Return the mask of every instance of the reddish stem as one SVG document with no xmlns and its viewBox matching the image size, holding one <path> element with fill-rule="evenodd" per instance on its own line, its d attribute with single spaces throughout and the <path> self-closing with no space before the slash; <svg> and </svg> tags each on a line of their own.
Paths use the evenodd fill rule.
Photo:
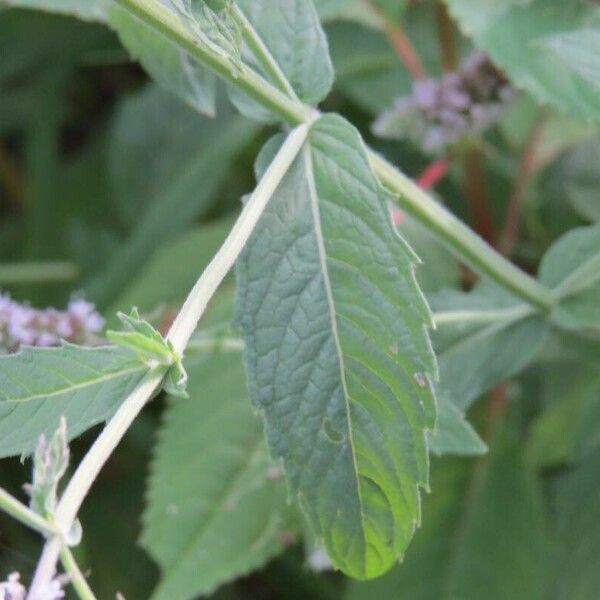
<svg viewBox="0 0 600 600">
<path fill-rule="evenodd" d="M 491 216 L 490 200 L 485 180 L 485 176 L 480 158 L 480 154 L 478 150 L 474 148 L 466 149 L 463 162 L 466 190 L 466 195 L 475 229 L 488 243 L 493 244 L 495 237 L 494 227 Z"/>
<path fill-rule="evenodd" d="M 446 174 L 450 166 L 451 162 L 448 158 L 442 158 L 428 165 L 420 175 L 417 180 L 417 182 L 421 188 L 426 190 L 434 187 Z"/>
<path fill-rule="evenodd" d="M 542 136 L 546 116 L 546 112 L 542 110 L 539 115 L 530 132 L 522 153 L 519 166 L 512 193 L 507 208 L 505 223 L 499 239 L 498 248 L 504 255 L 510 255 L 518 240 L 523 207 L 527 189 L 530 179 L 536 168 L 537 149 Z"/>
</svg>

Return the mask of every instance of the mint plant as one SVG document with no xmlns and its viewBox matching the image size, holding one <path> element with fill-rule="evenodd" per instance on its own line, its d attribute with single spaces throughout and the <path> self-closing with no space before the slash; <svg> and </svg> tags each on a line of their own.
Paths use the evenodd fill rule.
<svg viewBox="0 0 600 600">
<path fill-rule="evenodd" d="M 118 35 L 121 46 L 100 27 L 80 41 L 87 60 L 104 60 L 123 47 L 159 86 L 139 90 L 119 108 L 106 155 L 91 153 L 73 168 L 69 190 L 82 191 L 106 162 L 112 180 L 99 186 L 96 199 L 110 210 L 106 224 L 84 212 L 72 232 L 74 255 L 87 255 L 89 280 L 81 281 L 90 301 L 74 295 L 66 311 L 40 310 L 0 294 L 0 457 L 33 457 L 29 506 L 8 489 L 0 488 L 0 508 L 44 537 L 30 579 L 11 568 L 0 585 L 0 597 L 45 600 L 63 597 L 67 584 L 84 600 L 123 591 L 111 581 L 88 580 L 85 561 L 94 561 L 94 536 L 88 533 L 84 502 L 127 432 L 155 419 L 158 396 L 167 398 L 150 468 L 140 543 L 162 572 L 154 590 L 132 587 L 134 597 L 184 599 L 207 595 L 304 545 L 308 566 L 339 571 L 335 578 L 294 573 L 303 596 L 461 598 L 592 598 L 599 579 L 592 565 L 600 555 L 597 531 L 599 432 L 600 230 L 588 200 L 596 185 L 594 170 L 578 164 L 574 154 L 597 137 L 599 79 L 594 58 L 600 11 L 593 3 L 540 0 L 473 7 L 467 2 L 390 3 L 384 0 L 0 0 L 0 26 L 28 28 L 25 8 L 51 11 L 107 26 Z M 572 227 L 556 221 L 545 228 L 541 201 L 526 202 L 543 184 L 547 166 L 563 170 L 573 196 Z M 252 149 L 256 184 L 237 216 L 194 229 L 189 226 L 220 207 L 208 203 L 218 190 L 246 194 L 242 157 Z M 447 177 L 451 200 L 464 188 L 474 228 L 425 189 Z M 394 165 L 395 152 L 427 161 L 436 154 L 419 183 Z M 40 282 L 37 269 L 0 264 L 4 285 Z M 62 258 L 69 250 L 46 229 L 42 211 L 33 228 Z M 424 26 L 443 53 L 413 46 L 410 35 Z M 76 61 L 71 57 L 46 91 L 52 99 Z M 41 141 L 61 135 L 59 116 L 53 129 L 41 118 Z M 104 427 L 83 450 L 77 437 L 102 422 Z M 509 199 L 498 201 L 510 172 L 515 174 Z M 481 164 L 494 161 L 492 190 Z M 113 258 L 103 264 L 100 249 L 105 242 Z M 69 281 L 77 271 L 67 266 L 59 275 Z M 80 197 L 70 207 L 82 212 Z"/>
</svg>

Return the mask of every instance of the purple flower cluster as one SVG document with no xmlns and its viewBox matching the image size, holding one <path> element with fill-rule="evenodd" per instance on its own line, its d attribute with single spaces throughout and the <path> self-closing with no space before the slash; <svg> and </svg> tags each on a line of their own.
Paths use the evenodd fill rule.
<svg viewBox="0 0 600 600">
<path fill-rule="evenodd" d="M 27 592 L 26 588 L 20 583 L 20 574 L 17 572 L 13 572 L 8 577 L 6 581 L 0 582 L 0 600 L 25 600 Z M 39 597 L 45 600 L 60 600 L 65 597 L 65 593 L 63 587 L 67 580 L 66 576 L 61 576 L 52 580 L 50 584 L 45 589 L 41 590 Z"/>
<path fill-rule="evenodd" d="M 64 312 L 53 308 L 36 309 L 26 304 L 22 304 L 13 300 L 7 295 L 0 294 L 0 355 L 17 351 L 21 345 L 42 346 L 46 347 L 59 345 L 64 340 L 78 344 L 95 344 L 99 339 L 97 335 L 103 328 L 105 321 L 96 310 L 93 304 L 81 298 L 73 298 Z"/>
<path fill-rule="evenodd" d="M 409 139 L 419 145 L 425 153 L 438 154 L 454 143 L 467 136 L 478 134 L 497 120 L 510 101 L 515 97 L 516 91 L 500 70 L 493 65 L 485 53 L 477 52 L 464 59 L 457 71 L 447 73 L 439 79 L 427 79 L 414 82 L 411 95 L 397 99 L 394 107 L 381 114 L 374 124 L 373 129 L 376 134 L 382 137 L 394 139 Z"/>
</svg>

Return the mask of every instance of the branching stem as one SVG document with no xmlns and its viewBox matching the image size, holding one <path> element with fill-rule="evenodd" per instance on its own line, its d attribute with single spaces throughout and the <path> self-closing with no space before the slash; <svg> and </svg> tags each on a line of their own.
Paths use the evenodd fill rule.
<svg viewBox="0 0 600 600">
<path fill-rule="evenodd" d="M 2 488 L 0 488 L 0 509 L 8 514 L 20 522 L 47 537 L 55 535 L 57 531 L 49 522 L 37 513 L 33 511 Z"/>
<path fill-rule="evenodd" d="M 537 308 L 546 311 L 551 308 L 553 301 L 549 290 L 496 252 L 482 239 L 387 161 L 371 151 L 370 156 L 374 170 L 382 181 L 394 194 L 399 205 L 441 238 L 450 249 L 477 271 L 488 276 Z M 199 60 L 228 82 L 242 89 L 289 125 L 296 125 L 314 120 L 316 114 L 315 109 L 291 99 L 273 85 L 266 81 L 250 69 L 242 65 L 240 69 L 233 69 L 230 61 L 219 52 L 207 45 L 202 45 L 174 14 L 155 0 L 116 0 L 117 3 Z"/>
<path fill-rule="evenodd" d="M 202 274 L 183 305 L 167 336 L 179 354 L 183 353 L 209 301 L 243 249 L 265 207 L 304 144 L 310 127 L 304 123 L 291 132 L 252 194 L 224 243 Z M 161 384 L 166 372 L 166 367 L 158 367 L 149 371 L 119 408 L 84 457 L 67 486 L 56 509 L 55 520 L 58 531 L 64 532 L 69 531 L 83 501 L 100 471 L 136 417 Z M 55 575 L 56 563 L 63 546 L 61 537 L 55 536 L 45 544 L 29 593 L 28 600 L 41 600 L 41 591 Z"/>
</svg>

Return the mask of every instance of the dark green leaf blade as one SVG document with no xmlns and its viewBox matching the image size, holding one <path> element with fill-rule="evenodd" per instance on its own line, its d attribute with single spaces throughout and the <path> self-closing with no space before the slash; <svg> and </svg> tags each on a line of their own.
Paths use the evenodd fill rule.
<svg viewBox="0 0 600 600">
<path fill-rule="evenodd" d="M 341 118 L 327 115 L 314 124 L 302 156 L 297 159 L 269 204 L 238 265 L 238 312 L 247 345 L 247 369 L 252 400 L 264 414 L 272 453 L 283 458 L 291 490 L 297 496 L 317 537 L 321 538 L 335 565 L 354 577 L 375 577 L 389 568 L 405 550 L 420 516 L 419 487 L 428 485 L 428 462 L 425 432 L 435 423 L 435 404 L 430 382 L 437 370 L 425 327 L 430 321 L 429 310 L 413 276 L 415 257 L 392 228 L 388 204 L 389 198 L 372 173 L 359 134 Z"/>
<path fill-rule="evenodd" d="M 56 428 L 61 416 L 66 416 L 69 436 L 73 438 L 92 426 L 108 419 L 149 369 L 132 353 L 123 349 L 112 347 L 89 348 L 65 344 L 59 348 L 25 348 L 18 354 L 0 357 L 0 457 L 28 454 L 34 449 L 41 434 L 51 434 Z"/>
</svg>

